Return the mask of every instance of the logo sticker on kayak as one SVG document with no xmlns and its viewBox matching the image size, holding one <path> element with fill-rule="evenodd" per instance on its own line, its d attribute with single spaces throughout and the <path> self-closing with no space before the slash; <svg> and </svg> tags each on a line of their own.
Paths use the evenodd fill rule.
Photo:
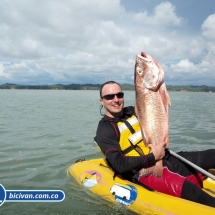
<svg viewBox="0 0 215 215">
<path fill-rule="evenodd" d="M 123 205 L 128 206 L 129 206 L 136 200 L 137 196 L 137 190 L 135 186 L 128 184 L 124 185 L 117 183 L 115 183 L 111 189 L 110 191 L 114 196 L 115 194 L 115 201 Z"/>
<path fill-rule="evenodd" d="M 80 175 L 80 180 L 83 184 L 84 186 L 89 188 L 92 187 L 96 186 L 100 180 L 101 178 L 101 174 L 98 172 L 94 170 L 89 170 L 85 172 Z"/>
</svg>

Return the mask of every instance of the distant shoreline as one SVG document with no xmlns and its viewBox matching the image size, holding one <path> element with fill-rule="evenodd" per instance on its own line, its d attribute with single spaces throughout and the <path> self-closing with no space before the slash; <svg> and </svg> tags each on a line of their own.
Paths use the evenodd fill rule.
<svg viewBox="0 0 215 215">
<path fill-rule="evenodd" d="M 0 85 L 0 89 L 17 89 L 40 90 L 99 90 L 101 85 L 99 84 L 71 84 L 65 85 L 61 84 L 45 85 L 20 85 L 16 84 L 6 83 L 7 84 Z M 183 86 L 178 85 L 172 86 L 174 85 L 167 85 L 167 89 L 168 91 L 183 92 L 215 92 L 215 87 L 211 86 L 201 85 L 202 86 L 186 85 L 181 85 Z M 130 84 L 121 84 L 122 90 L 134 91 L 135 90 L 134 85 Z"/>
</svg>

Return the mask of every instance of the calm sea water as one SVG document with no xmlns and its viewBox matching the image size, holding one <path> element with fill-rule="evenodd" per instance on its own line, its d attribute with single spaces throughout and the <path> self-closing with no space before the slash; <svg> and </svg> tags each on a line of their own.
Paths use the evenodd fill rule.
<svg viewBox="0 0 215 215">
<path fill-rule="evenodd" d="M 88 192 L 80 187 L 71 176 L 67 176 L 66 172 L 69 166 L 75 163 L 77 159 L 82 158 L 89 159 L 102 157 L 93 140 L 98 122 L 101 117 L 99 113 L 99 100 L 97 91 L 54 91 L 32 90 L 0 90 L 0 148 L 0 183 L 4 186 L 6 190 L 43 190 L 52 189 L 65 191 L 65 197 L 64 201 L 58 203 L 50 202 L 43 203 L 5 202 L 0 208 L 0 214 L 36 214 L 75 214 L 85 215 L 114 214 L 123 214 L 128 215 L 133 213 L 120 206 L 115 206 L 95 196 L 92 197 Z M 183 92 L 177 93 L 170 93 L 172 105 L 170 108 L 170 147 L 173 151 L 188 150 L 199 150 L 215 147 L 215 93 L 189 93 Z M 134 92 L 126 90 L 125 95 L 126 105 L 134 105 Z"/>
</svg>

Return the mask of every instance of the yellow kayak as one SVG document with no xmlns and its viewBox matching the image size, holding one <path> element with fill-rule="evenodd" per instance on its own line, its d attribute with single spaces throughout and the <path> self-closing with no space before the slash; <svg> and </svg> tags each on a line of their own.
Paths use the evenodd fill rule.
<svg viewBox="0 0 215 215">
<path fill-rule="evenodd" d="M 99 158 L 101 159 L 87 160 L 89 161 L 81 160 L 74 164 L 70 166 L 67 172 L 68 174 L 73 176 L 76 181 L 82 186 L 87 188 L 93 193 L 97 195 L 114 204 L 120 204 L 126 207 L 132 211 L 138 214 L 151 214 L 155 215 L 159 214 L 178 215 L 188 215 L 193 214 L 198 215 L 215 215 L 215 208 L 210 207 L 200 204 L 186 200 L 161 193 L 156 191 L 152 191 L 147 189 L 140 185 L 136 184 L 124 179 L 119 175 L 114 178 L 114 173 L 109 167 L 104 158 Z M 204 190 L 210 194 L 210 195 L 215 196 L 215 181 L 209 178 L 204 181 Z"/>
</svg>

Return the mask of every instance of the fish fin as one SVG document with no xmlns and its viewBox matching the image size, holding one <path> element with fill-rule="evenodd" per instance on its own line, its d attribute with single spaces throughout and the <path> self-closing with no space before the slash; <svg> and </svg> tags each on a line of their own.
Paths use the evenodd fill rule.
<svg viewBox="0 0 215 215">
<path fill-rule="evenodd" d="M 169 95 L 167 90 L 166 87 L 165 83 L 163 83 L 160 88 L 159 91 L 160 97 L 161 95 L 162 102 L 167 113 L 168 113 L 168 106 L 171 106 L 171 103 Z"/>
<path fill-rule="evenodd" d="M 136 103 L 135 101 L 134 109 L 136 117 L 139 118 L 138 116 L 137 105 L 136 107 Z"/>
</svg>

